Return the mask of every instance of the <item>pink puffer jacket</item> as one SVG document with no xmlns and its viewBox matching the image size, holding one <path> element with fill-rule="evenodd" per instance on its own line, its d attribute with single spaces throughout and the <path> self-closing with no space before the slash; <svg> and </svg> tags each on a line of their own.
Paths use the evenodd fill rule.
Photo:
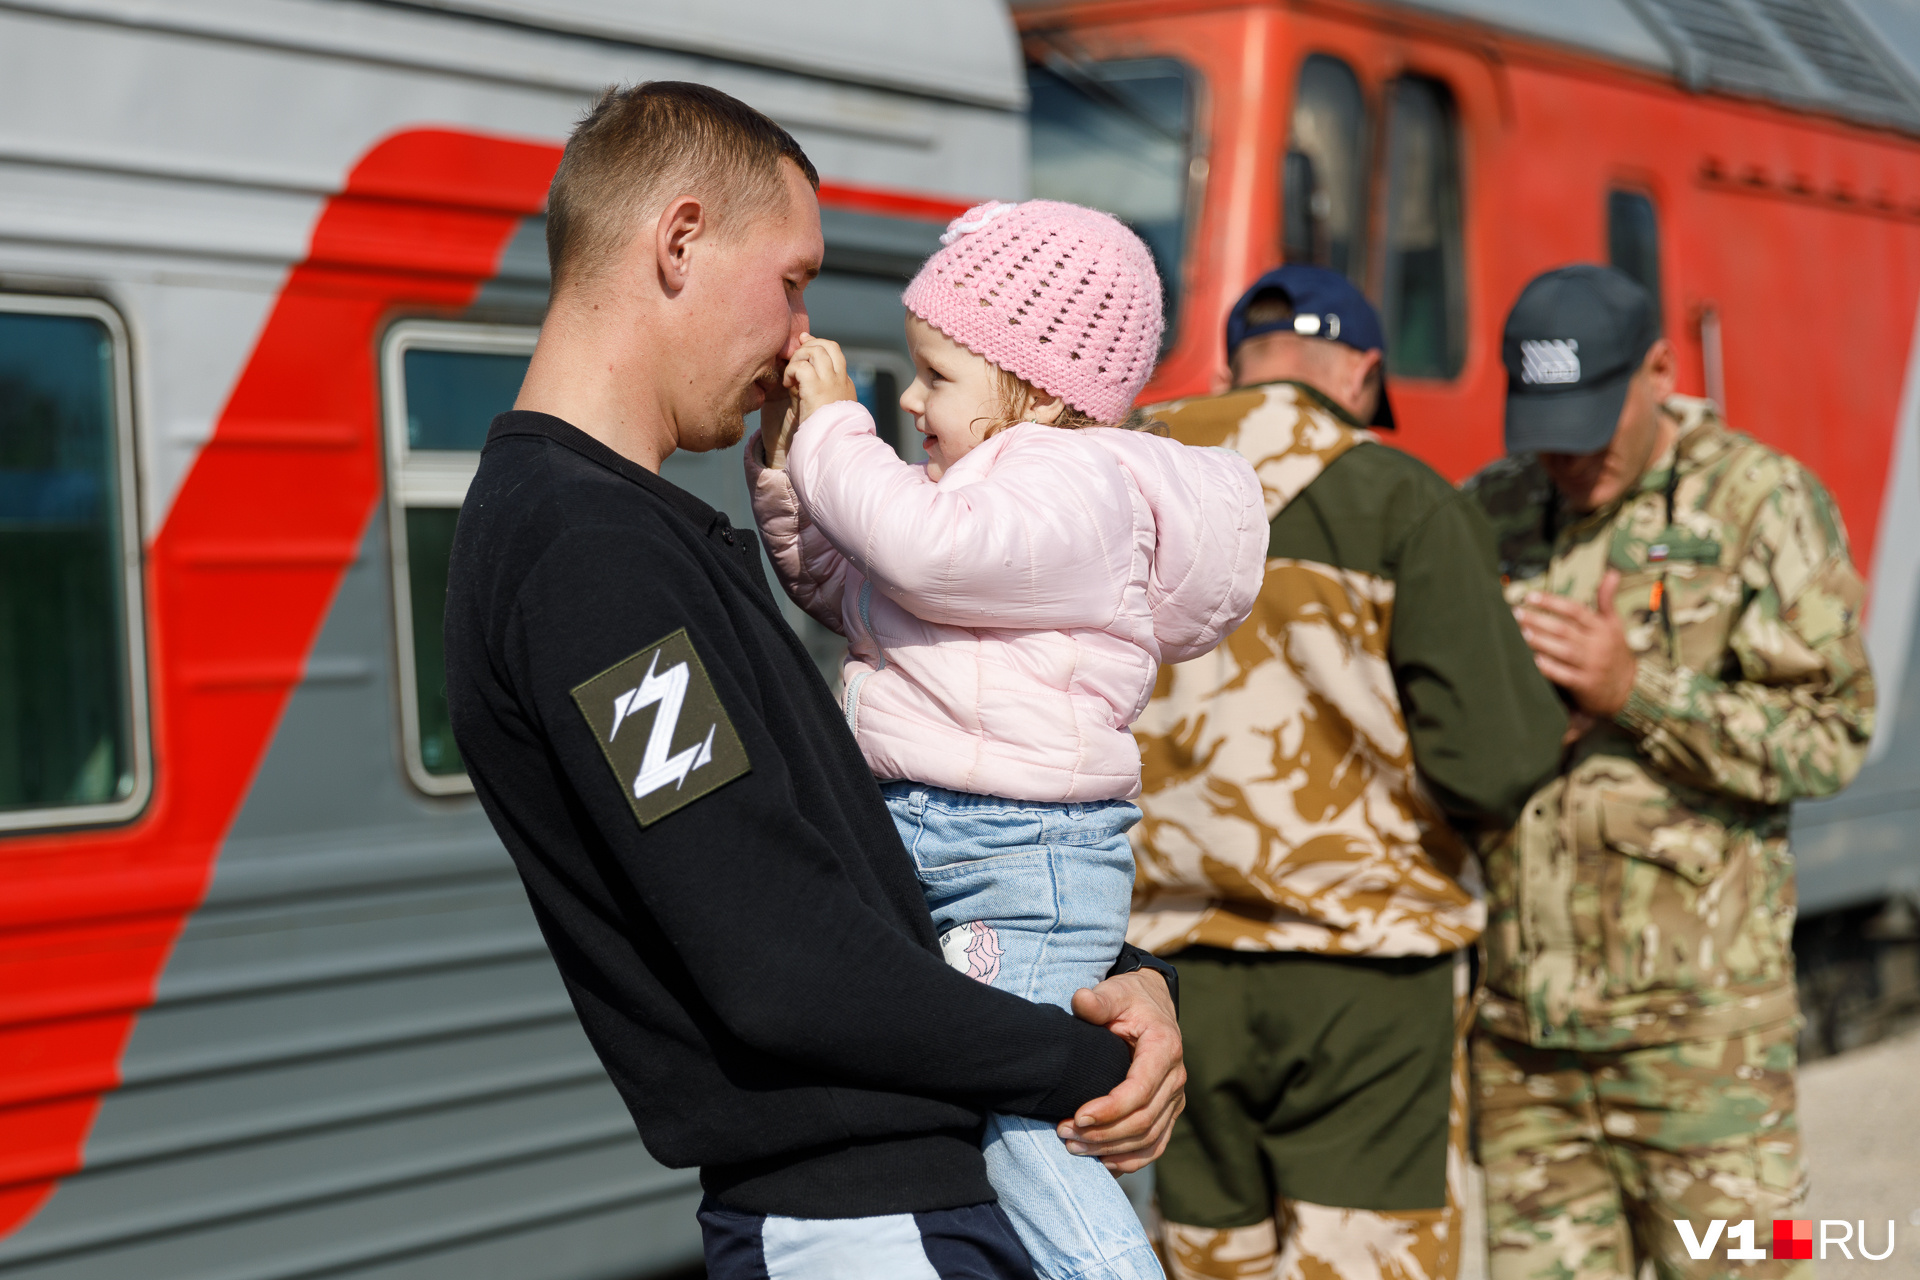
<svg viewBox="0 0 1920 1280">
<path fill-rule="evenodd" d="M 1160 663 L 1188 660 L 1212 649 L 1248 616 L 1263 579 L 1268 532 L 1261 487 L 1249 464 L 1235 454 L 1119 429 L 1064 430 L 1035 424 L 1015 425 L 976 447 L 934 483 L 877 437 L 866 409 L 845 401 L 820 409 L 797 429 L 785 472 L 763 468 L 758 437 L 745 450 L 754 511 L 778 577 L 803 610 L 850 641 L 843 672 L 845 714 L 874 774 L 979 794 L 1058 802 L 1127 798 L 1138 793 L 1141 761 L 1129 727 L 1148 701 Z"/>
</svg>

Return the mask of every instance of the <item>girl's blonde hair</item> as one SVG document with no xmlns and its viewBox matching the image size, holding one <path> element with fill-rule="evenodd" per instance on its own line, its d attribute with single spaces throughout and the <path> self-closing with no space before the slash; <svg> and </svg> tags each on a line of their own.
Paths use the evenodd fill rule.
<svg viewBox="0 0 1920 1280">
<path fill-rule="evenodd" d="M 1054 398 L 1001 366 L 992 365 L 996 392 L 988 427 L 981 439 L 988 438 L 1025 420 L 1035 405 Z M 1063 404 L 1062 413 L 1050 425 L 1058 429 L 1073 430 L 1098 427 L 1112 427 L 1165 436 L 1169 434 L 1166 426 L 1135 407 L 1119 422 L 1104 422 L 1070 404 Z"/>
</svg>

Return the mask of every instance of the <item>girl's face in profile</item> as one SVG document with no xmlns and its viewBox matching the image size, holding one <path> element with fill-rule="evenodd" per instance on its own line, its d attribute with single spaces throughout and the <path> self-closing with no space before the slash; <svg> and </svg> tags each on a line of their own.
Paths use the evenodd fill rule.
<svg viewBox="0 0 1920 1280">
<path fill-rule="evenodd" d="M 999 377 L 995 365 L 959 344 L 911 312 L 906 319 L 906 335 L 917 375 L 898 401 L 902 409 L 913 415 L 928 457 L 927 478 L 937 481 L 943 473 L 984 440 L 999 416 Z"/>
</svg>

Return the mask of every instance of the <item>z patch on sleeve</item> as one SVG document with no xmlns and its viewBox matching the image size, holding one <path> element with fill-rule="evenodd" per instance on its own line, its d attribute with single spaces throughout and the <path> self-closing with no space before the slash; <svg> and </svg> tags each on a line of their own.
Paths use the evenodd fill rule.
<svg viewBox="0 0 1920 1280">
<path fill-rule="evenodd" d="M 629 803 L 643 828 L 750 771 L 747 755 L 684 628 L 575 687 L 571 693 L 626 793 Z"/>
</svg>

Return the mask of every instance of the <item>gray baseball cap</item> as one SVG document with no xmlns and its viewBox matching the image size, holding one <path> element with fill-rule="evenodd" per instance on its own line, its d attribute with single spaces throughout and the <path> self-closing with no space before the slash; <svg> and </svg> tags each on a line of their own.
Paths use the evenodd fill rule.
<svg viewBox="0 0 1920 1280">
<path fill-rule="evenodd" d="M 1501 353 L 1508 373 L 1504 443 L 1509 454 L 1594 452 L 1606 446 L 1614 434 L 1631 379 L 1660 333 L 1659 315 L 1650 294 L 1626 274 L 1610 267 L 1576 264 L 1543 273 L 1528 284 L 1507 317 Z"/>
</svg>

